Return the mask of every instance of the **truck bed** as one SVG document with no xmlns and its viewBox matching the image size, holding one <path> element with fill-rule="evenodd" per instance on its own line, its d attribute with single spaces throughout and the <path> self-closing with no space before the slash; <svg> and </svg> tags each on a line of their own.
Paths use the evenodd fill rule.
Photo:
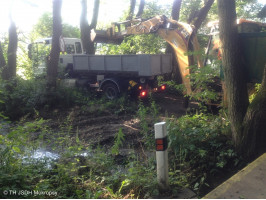
<svg viewBox="0 0 266 200">
<path fill-rule="evenodd" d="M 172 72 L 172 61 L 171 54 L 149 55 L 151 54 L 141 54 L 137 55 L 75 55 L 73 58 L 73 71 L 77 73 L 98 74 L 104 75 L 112 73 L 116 74 L 129 75 L 143 77 L 148 77 L 170 73 Z"/>
</svg>

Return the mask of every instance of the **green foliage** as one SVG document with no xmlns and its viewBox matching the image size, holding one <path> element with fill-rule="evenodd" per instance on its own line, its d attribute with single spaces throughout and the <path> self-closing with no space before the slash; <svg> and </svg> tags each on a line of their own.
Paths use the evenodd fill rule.
<svg viewBox="0 0 266 200">
<path fill-rule="evenodd" d="M 106 44 L 102 44 L 97 51 L 101 54 L 105 55 L 111 54 L 109 55 L 120 54 L 159 54 L 164 52 L 166 47 L 166 45 L 165 41 L 155 34 L 150 34 L 146 35 L 136 35 L 130 36 L 124 39 L 124 40 L 120 45 Z"/>
<path fill-rule="evenodd" d="M 236 11 L 238 18 L 243 18 L 255 20 L 255 21 L 259 21 L 259 20 L 257 16 L 258 12 L 262 9 L 264 5 L 260 3 L 258 3 L 258 0 L 246 0 L 248 1 L 237 0 L 236 3 Z"/>
<path fill-rule="evenodd" d="M 205 183 L 206 175 L 213 175 L 219 172 L 223 173 L 223 169 L 230 169 L 230 167 L 234 168 L 240 161 L 235 152 L 232 144 L 226 135 L 230 132 L 229 121 L 222 115 L 218 116 L 199 114 L 197 114 L 192 116 L 186 115 L 176 120 L 170 121 L 168 126 L 169 140 L 170 156 L 173 163 L 172 173 L 183 173 L 188 169 L 190 169 L 186 175 L 184 180 L 192 184 L 195 190 L 199 190 Z"/>
<path fill-rule="evenodd" d="M 249 96 L 249 102 L 251 103 L 254 99 L 258 92 L 261 86 L 261 84 L 255 84 L 255 92 Z"/>
<path fill-rule="evenodd" d="M 122 131 L 122 128 L 119 128 L 118 134 L 117 132 L 115 136 L 115 141 L 113 147 L 111 149 L 111 153 L 114 155 L 118 155 L 119 153 L 119 147 L 121 147 L 122 146 L 125 139 L 124 136 L 125 138 L 125 136 Z"/>
<path fill-rule="evenodd" d="M 4 196 L 1 192 L 0 197 L 34 198 L 121 198 L 125 197 L 138 198 L 148 198 L 158 194 L 156 187 L 156 174 L 153 160 L 146 164 L 140 162 L 132 153 L 131 162 L 126 166 L 120 166 L 115 164 L 113 156 L 99 147 L 94 150 L 85 148 L 82 141 L 78 138 L 78 131 L 74 132 L 69 116 L 66 121 L 59 128 L 57 132 L 53 131 L 46 125 L 47 121 L 41 119 L 31 122 L 23 123 L 10 129 L 12 130 L 5 135 L 0 134 L 0 182 L 3 190 L 26 191 L 51 191 L 55 195 L 49 196 L 46 194 L 35 196 L 29 195 L 27 196 L 11 195 Z M 52 148 L 61 155 L 55 160 L 48 160 L 42 157 L 38 159 L 32 157 L 33 153 L 39 148 Z M 120 128 L 119 134 L 117 134 L 117 144 L 121 144 L 124 136 Z"/>
<path fill-rule="evenodd" d="M 0 136 L 0 184 L 2 190 L 17 190 L 15 191 L 24 190 L 32 190 L 36 180 L 42 177 L 41 173 L 46 172 L 45 166 L 45 162 L 33 162 L 29 159 L 27 159 L 30 154 L 35 151 L 40 142 L 32 142 L 31 138 L 39 135 L 40 137 L 46 133 L 47 128 L 43 119 L 40 119 L 33 122 L 28 122 L 24 124 L 19 125 L 11 129 L 9 133 L 1 133 Z M 1 192 L 0 197 L 5 198 L 10 196 L 4 196 Z M 21 198 L 18 194 L 11 197 Z M 0 125 L 0 129 L 2 129 L 3 121 Z M 27 162 L 31 162 L 30 166 Z"/>
<path fill-rule="evenodd" d="M 191 81 L 191 86 L 193 90 L 193 92 L 191 96 L 190 97 L 205 103 L 209 103 L 211 101 L 215 101 L 218 99 L 218 95 L 216 91 L 212 88 L 215 84 L 215 79 L 218 75 L 217 68 L 213 68 L 209 65 L 208 65 L 201 68 L 199 68 L 196 66 L 190 66 L 190 68 L 189 68 L 192 72 L 189 76 L 189 77 Z"/>
<path fill-rule="evenodd" d="M 0 111 L 2 111 L 5 115 L 11 119 L 17 119 L 22 116 L 30 113 L 34 113 L 34 109 L 36 108 L 44 90 L 44 85 L 42 81 L 27 80 L 19 79 L 20 78 L 9 81 L 5 81 L 1 80 L 0 85 L 0 86 L 2 93 L 0 94 L 0 98 L 4 103 L 0 105 Z"/>
<path fill-rule="evenodd" d="M 146 2 L 145 4 L 144 11 L 142 17 L 144 19 L 150 18 L 155 16 L 158 15 L 165 15 L 170 17 L 170 14 L 171 10 L 170 6 L 166 4 L 164 5 L 159 4 L 159 0 L 152 0 L 154 1 Z"/>
<path fill-rule="evenodd" d="M 139 121 L 141 129 L 140 132 L 143 137 L 144 144 L 145 144 L 148 149 L 152 149 L 154 146 L 154 133 L 153 126 L 150 125 L 154 125 L 152 124 L 157 123 L 159 119 L 158 117 L 159 111 L 158 105 L 151 99 L 150 102 L 151 102 L 149 106 L 147 105 L 145 106 L 141 100 L 139 103 L 139 105 L 137 113 L 137 117 L 139 118 L 140 122 Z"/>
<path fill-rule="evenodd" d="M 42 38 L 52 37 L 52 25 L 53 21 L 52 17 L 52 13 L 48 12 L 46 12 L 40 17 L 37 23 L 37 24 L 34 25 L 33 30 L 31 33 L 31 38 L 33 41 L 37 39 Z M 80 34 L 79 29 L 78 27 L 74 27 L 68 24 L 63 23 L 62 26 L 62 33 L 63 37 L 69 37 L 80 38 Z"/>
</svg>

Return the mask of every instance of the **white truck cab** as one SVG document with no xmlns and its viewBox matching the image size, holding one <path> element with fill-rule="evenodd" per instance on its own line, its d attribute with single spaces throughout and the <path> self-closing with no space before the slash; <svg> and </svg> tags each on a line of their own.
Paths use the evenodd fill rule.
<svg viewBox="0 0 266 200">
<path fill-rule="evenodd" d="M 49 55 L 51 47 L 52 42 L 52 38 L 41 38 L 30 44 L 29 43 L 28 50 L 29 57 L 33 62 L 33 71 L 35 75 L 39 76 L 41 75 L 45 75 L 46 71 L 46 64 L 47 56 Z M 81 39 L 75 38 L 65 38 L 61 37 L 60 40 L 60 48 L 59 67 L 59 71 L 63 72 L 67 72 L 67 71 L 72 69 L 73 67 L 73 55 L 76 55 L 85 54 L 82 44 Z"/>
</svg>

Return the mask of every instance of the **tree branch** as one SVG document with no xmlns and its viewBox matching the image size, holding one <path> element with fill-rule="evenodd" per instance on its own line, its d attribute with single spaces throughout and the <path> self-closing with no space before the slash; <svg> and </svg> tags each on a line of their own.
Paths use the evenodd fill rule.
<svg viewBox="0 0 266 200">
<path fill-rule="evenodd" d="M 214 2 L 214 0 L 208 0 L 204 6 L 204 7 L 201 8 L 198 12 L 196 16 L 197 17 L 194 17 L 193 21 L 192 19 L 193 23 L 192 24 L 194 25 L 196 30 L 198 30 L 203 22 L 205 20 L 208 13 L 211 7 Z"/>
</svg>

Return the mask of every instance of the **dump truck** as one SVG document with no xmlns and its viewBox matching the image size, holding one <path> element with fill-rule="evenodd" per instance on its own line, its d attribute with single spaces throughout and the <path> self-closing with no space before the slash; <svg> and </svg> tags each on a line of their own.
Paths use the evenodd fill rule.
<svg viewBox="0 0 266 200">
<path fill-rule="evenodd" d="M 60 78 L 63 78 L 63 83 L 68 86 L 75 85 L 94 89 L 98 91 L 103 91 L 105 95 L 108 99 L 112 99 L 117 98 L 120 94 L 128 92 L 133 95 L 136 95 L 142 98 L 146 98 L 150 92 L 157 92 L 164 91 L 166 86 L 162 85 L 158 86 L 157 80 L 157 76 L 167 74 L 172 72 L 171 54 L 161 55 L 92 55 L 85 54 L 84 49 L 83 51 L 81 40 L 76 38 L 61 38 L 60 43 L 61 49 L 59 61 L 59 66 L 61 74 Z M 35 42 L 29 45 L 29 57 L 33 60 L 34 68 L 34 74 L 37 76 L 46 76 L 46 60 L 51 46 L 52 38 L 44 38 L 35 41 Z"/>
<path fill-rule="evenodd" d="M 157 76 L 170 73 L 172 72 L 172 59 L 170 54 L 160 55 L 138 54 L 140 55 L 77 55 L 73 56 L 73 65 L 72 78 L 77 78 L 77 84 L 80 85 L 96 89 L 104 92 L 105 96 L 109 99 L 117 98 L 120 94 L 128 92 L 133 95 L 136 95 L 142 98 L 146 98 L 150 92 L 155 92 L 164 91 L 166 86 L 162 85 L 158 86 L 157 80 Z"/>
</svg>

